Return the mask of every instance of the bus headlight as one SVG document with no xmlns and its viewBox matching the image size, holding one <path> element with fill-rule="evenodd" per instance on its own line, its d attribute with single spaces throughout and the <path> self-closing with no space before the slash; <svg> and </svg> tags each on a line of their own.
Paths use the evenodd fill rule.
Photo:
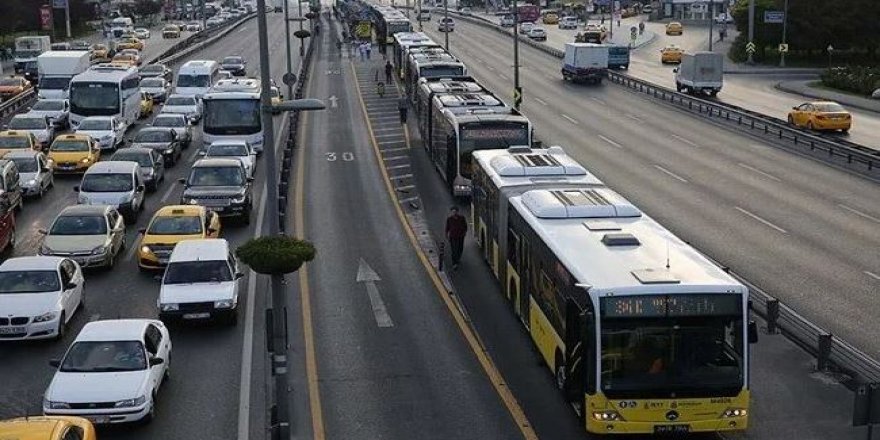
<svg viewBox="0 0 880 440">
<path fill-rule="evenodd" d="M 597 411 L 592 413 L 593 418 L 598 421 L 604 421 L 602 422 L 613 421 L 617 421 L 622 420 L 621 416 L 617 411 L 611 410 L 605 411 Z"/>
<path fill-rule="evenodd" d="M 747 416 L 748 412 L 747 409 L 739 408 L 727 408 L 722 414 L 722 418 L 743 417 Z"/>
</svg>

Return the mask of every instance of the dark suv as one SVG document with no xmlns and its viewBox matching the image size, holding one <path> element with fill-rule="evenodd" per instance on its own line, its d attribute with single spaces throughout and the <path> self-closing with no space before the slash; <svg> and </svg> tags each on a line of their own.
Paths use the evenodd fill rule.
<svg viewBox="0 0 880 440">
<path fill-rule="evenodd" d="M 188 178 L 179 180 L 185 187 L 181 200 L 181 204 L 196 204 L 201 205 L 223 217 L 237 217 L 245 224 L 249 224 L 253 205 L 252 196 L 252 184 L 253 178 L 247 177 L 247 171 L 238 159 L 219 159 L 209 158 L 199 160 L 193 165 Z"/>
</svg>

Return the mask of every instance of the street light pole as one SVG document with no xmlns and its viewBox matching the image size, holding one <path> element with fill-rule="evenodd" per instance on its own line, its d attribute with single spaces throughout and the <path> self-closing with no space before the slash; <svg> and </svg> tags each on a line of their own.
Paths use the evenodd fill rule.
<svg viewBox="0 0 880 440">
<path fill-rule="evenodd" d="M 444 30 L 445 48 L 448 53 L 449 50 L 449 35 L 450 29 L 449 31 L 448 16 L 448 0 L 444 0 L 443 4 L 444 6 Z"/>
<path fill-rule="evenodd" d="M 302 0 L 296 0 L 298 3 L 299 26 L 299 30 L 302 31 L 303 29 L 303 22 L 305 18 L 302 11 Z M 305 53 L 304 43 L 304 39 L 300 37 L 300 57 L 303 57 Z M 289 0 L 284 0 L 287 1 Z"/>
<path fill-rule="evenodd" d="M 519 20 L 518 4 L 517 0 L 513 0 L 514 26 L 513 33 L 512 31 L 514 46 L 514 108 L 519 112 L 522 94 L 521 91 L 519 73 L 519 43 L 518 34 L 520 25 Z"/>
<path fill-rule="evenodd" d="M 783 45 L 786 44 L 786 38 L 788 15 L 788 0 L 784 0 L 784 10 L 783 12 L 784 16 L 782 32 L 782 40 L 781 42 Z M 785 52 L 780 50 L 780 62 L 779 67 L 785 67 Z"/>
<path fill-rule="evenodd" d="M 287 72 L 292 73 L 291 35 L 290 32 L 289 7 L 289 0 L 284 0 L 284 9 L 285 31 L 286 55 L 287 57 L 286 62 Z M 288 99 L 293 99 L 293 86 L 290 82 L 287 86 L 287 95 Z"/>
<path fill-rule="evenodd" d="M 708 4 L 709 14 L 709 47 L 708 49 L 710 52 L 713 51 L 713 34 L 714 12 L 714 0 L 709 0 Z"/>
<path fill-rule="evenodd" d="M 264 132 L 264 159 L 266 167 L 266 188 L 268 231 L 268 236 L 276 236 L 280 234 L 277 171 L 274 129 L 270 90 L 270 67 L 265 0 L 257 0 L 257 16 L 259 49 L 260 75 L 262 84 L 261 93 L 262 121 Z M 271 275 L 272 345 L 271 362 L 274 381 L 275 406 L 273 413 L 272 428 L 280 435 L 271 438 L 290 440 L 290 428 L 288 372 L 288 351 L 286 317 L 287 313 L 287 299 L 282 289 L 282 275 Z"/>
</svg>

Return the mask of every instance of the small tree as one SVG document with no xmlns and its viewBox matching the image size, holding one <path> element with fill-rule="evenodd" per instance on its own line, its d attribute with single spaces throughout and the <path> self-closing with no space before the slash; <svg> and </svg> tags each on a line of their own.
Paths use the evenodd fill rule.
<svg viewBox="0 0 880 440">
<path fill-rule="evenodd" d="M 257 273 L 272 275 L 280 275 L 295 272 L 306 262 L 313 260 L 316 254 L 316 250 L 310 242 L 285 235 L 267 236 L 252 239 L 237 248 L 235 252 L 239 259 Z"/>
</svg>

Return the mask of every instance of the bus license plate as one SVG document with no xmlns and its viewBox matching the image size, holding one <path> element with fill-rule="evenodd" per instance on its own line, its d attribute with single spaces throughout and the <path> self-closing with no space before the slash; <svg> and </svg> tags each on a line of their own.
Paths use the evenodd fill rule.
<svg viewBox="0 0 880 440">
<path fill-rule="evenodd" d="M 678 434 L 689 433 L 690 429 L 690 425 L 654 425 L 654 434 Z"/>
<path fill-rule="evenodd" d="M 210 317 L 210 313 L 189 313 L 187 314 L 183 314 L 183 318 L 186 319 L 206 319 Z"/>
</svg>

